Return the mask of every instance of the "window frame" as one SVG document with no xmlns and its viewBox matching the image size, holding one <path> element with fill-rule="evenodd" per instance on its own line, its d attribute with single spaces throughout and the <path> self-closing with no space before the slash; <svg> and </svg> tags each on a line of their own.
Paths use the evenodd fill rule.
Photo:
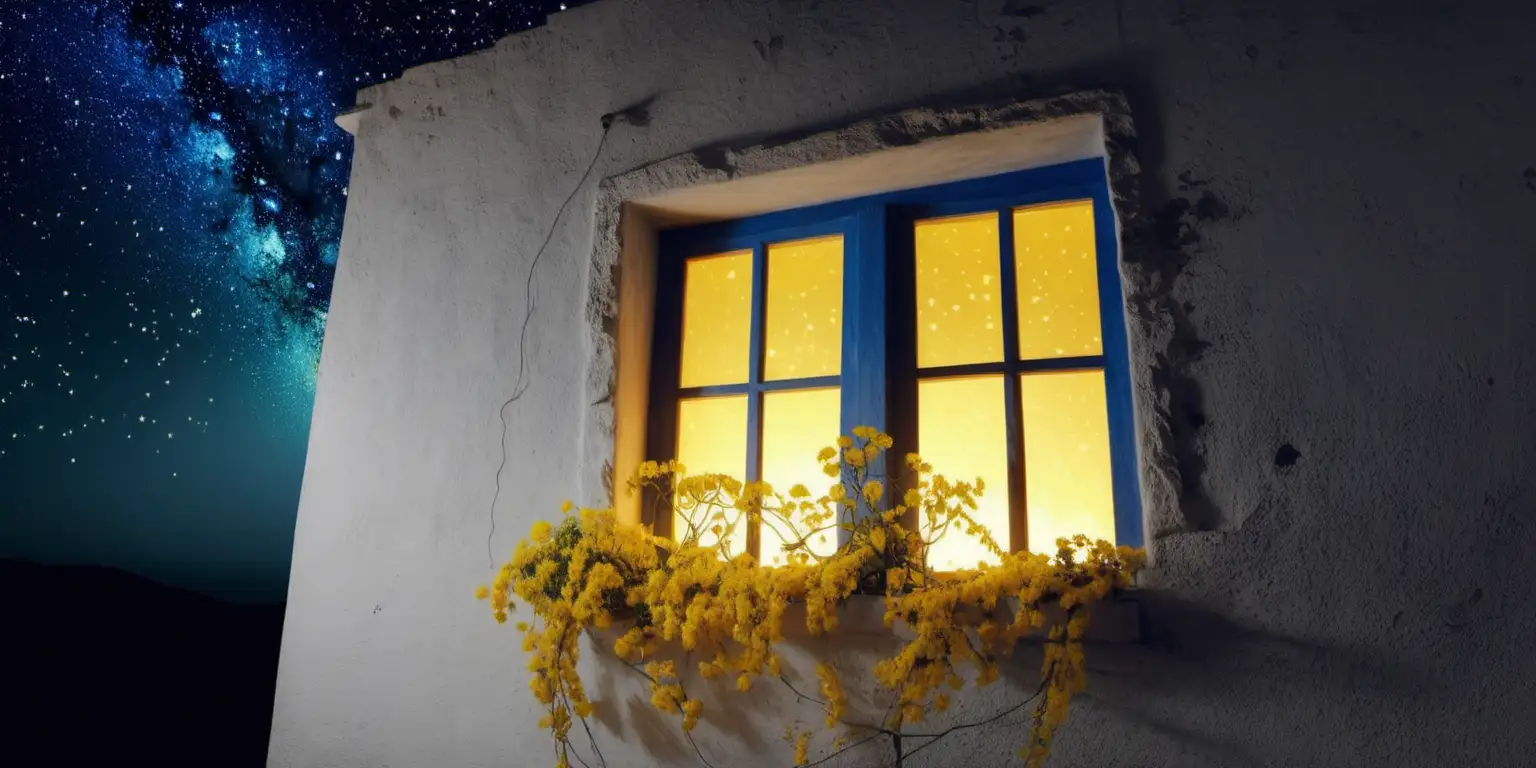
<svg viewBox="0 0 1536 768">
<path fill-rule="evenodd" d="M 1117 222 L 1109 191 L 1105 157 L 1095 158 L 767 213 L 746 218 L 667 229 L 658 233 L 655 319 L 646 439 L 647 456 L 658 458 L 676 456 L 678 405 L 681 398 L 744 393 L 748 395 L 748 440 L 745 479 L 757 479 L 761 473 L 762 393 L 777 390 L 840 386 L 840 433 L 859 425 L 877 426 L 893 436 L 896 457 L 918 446 L 917 380 L 944 376 L 1003 374 L 1005 388 L 1010 492 L 1010 549 L 1016 552 L 1028 548 L 1025 476 L 1019 374 L 1049 371 L 1104 370 L 1116 544 L 1141 547 L 1144 533 Z M 1004 361 L 918 370 L 917 366 L 914 225 L 920 219 L 998 211 Z M 1019 361 L 1012 208 L 1075 200 L 1092 201 L 1102 352 L 1101 356 Z M 844 239 L 841 365 L 838 376 L 762 382 L 767 244 L 840 234 Z M 753 255 L 752 317 L 748 384 L 682 389 L 679 385 L 685 268 L 687 259 L 750 249 Z M 646 519 L 657 535 L 672 536 L 670 505 L 648 498 Z M 758 551 L 757 531 L 748 530 L 747 551 Z M 887 468 L 881 462 L 870 468 L 872 476 L 885 477 Z"/>
</svg>

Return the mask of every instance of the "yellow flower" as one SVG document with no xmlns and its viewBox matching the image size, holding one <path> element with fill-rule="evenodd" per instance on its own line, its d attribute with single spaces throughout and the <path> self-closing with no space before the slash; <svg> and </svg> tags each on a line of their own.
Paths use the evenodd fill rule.
<svg viewBox="0 0 1536 768">
<path fill-rule="evenodd" d="M 535 522 L 530 529 L 530 539 L 537 543 L 542 543 L 546 541 L 550 538 L 552 531 L 551 523 L 541 520 Z"/>
<path fill-rule="evenodd" d="M 573 510 L 574 506 L 573 502 L 571 500 L 567 500 L 562 503 L 561 509 L 562 513 L 568 514 Z"/>
<path fill-rule="evenodd" d="M 881 482 L 877 480 L 868 480 L 863 487 L 863 497 L 871 504 L 877 504 L 883 496 L 883 486 Z"/>
<path fill-rule="evenodd" d="M 871 544 L 877 552 L 883 552 L 885 548 L 886 537 L 884 529 L 877 527 L 870 530 L 870 538 Z"/>
<path fill-rule="evenodd" d="M 1063 539 L 1055 556 L 1005 551 L 974 514 L 985 483 L 947 480 L 915 454 L 906 458 L 917 480 L 896 505 L 868 523 L 853 520 L 851 497 L 883 502 L 884 482 L 870 478 L 869 461 L 891 446 L 890 436 L 862 425 L 840 441 L 817 456 L 830 477 L 846 477 L 816 501 L 802 484 L 781 496 L 763 481 L 744 482 L 724 475 L 689 476 L 678 461 L 643 463 L 632 486 L 672 492 L 690 533 L 675 540 L 657 539 L 646 526 L 620 524 L 613 509 L 578 509 L 567 501 L 559 525 L 537 522 L 489 586 L 476 587 L 477 599 L 490 599 L 493 618 L 506 623 L 514 595 L 533 610 L 539 621 L 518 623 L 531 693 L 542 709 L 540 724 L 555 739 L 557 764 L 565 765 L 572 723 L 595 712 L 579 672 L 588 631 L 629 620 L 620 609 L 649 620 L 629 627 L 614 641 L 612 652 L 629 663 L 647 663 L 652 705 L 680 719 L 684 733 L 696 728 L 704 705 L 685 694 L 675 664 L 659 659 L 665 647 L 698 654 L 697 671 L 704 679 L 734 674 L 739 690 L 750 691 L 757 675 L 782 673 L 777 647 L 784 639 L 787 606 L 803 604 L 805 627 L 813 636 L 836 631 L 841 607 L 875 568 L 885 569 L 885 625 L 903 624 L 904 640 L 873 668 L 874 679 L 892 693 L 897 706 L 888 728 L 921 721 L 929 711 L 944 711 L 968 678 L 983 686 L 999 679 L 999 663 L 1024 638 L 1045 636 L 1042 671 L 1045 685 L 1023 752 L 1031 768 L 1038 768 L 1056 731 L 1068 716 L 1071 698 L 1086 686 L 1083 643 L 1092 604 L 1133 584 L 1146 553 L 1079 535 Z M 777 523 L 787 523 L 792 542 L 775 568 L 761 565 L 750 555 L 698 544 L 698 532 L 713 528 L 726 537 L 748 525 Z M 994 556 L 994 563 L 937 578 L 924 559 L 934 536 L 973 537 Z M 847 698 L 831 664 L 821 664 L 816 672 L 828 728 L 840 728 Z M 855 534 L 830 555 L 812 554 L 805 543 L 838 529 Z M 797 762 L 805 763 L 812 734 L 789 728 L 784 737 L 795 745 Z M 912 531 L 899 522 L 909 511 L 927 524 Z"/>
<path fill-rule="evenodd" d="M 826 727 L 831 728 L 836 727 L 845 714 L 847 705 L 847 698 L 834 667 L 827 663 L 819 663 L 816 671 L 818 678 L 821 692 L 827 703 Z"/>
<path fill-rule="evenodd" d="M 683 717 L 682 727 L 685 732 L 691 732 L 696 726 L 698 717 L 702 709 L 702 703 L 694 698 L 683 702 L 681 706 Z"/>
</svg>

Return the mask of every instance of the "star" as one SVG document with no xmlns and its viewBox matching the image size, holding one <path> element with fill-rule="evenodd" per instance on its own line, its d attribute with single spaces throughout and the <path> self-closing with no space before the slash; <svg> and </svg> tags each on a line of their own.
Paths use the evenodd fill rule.
<svg viewBox="0 0 1536 768">
<path fill-rule="evenodd" d="M 9 35 L 0 78 L 0 274 L 0 430 L 16 449 L 0 453 L 0 475 L 38 505 L 0 522 L 43 526 L 28 516 L 74 503 L 69 489 L 88 483 L 116 491 L 89 512 L 103 522 L 72 540 L 38 544 L 85 559 L 115 548 L 90 538 L 126 519 L 152 530 L 161 512 L 141 506 L 186 469 L 190 480 L 170 493 L 177 506 L 215 510 L 225 506 L 214 481 L 246 463 L 250 434 L 270 430 L 286 455 L 264 470 L 249 520 L 209 518 L 195 534 L 217 541 L 219 526 L 272 532 L 230 546 L 230 562 L 263 562 L 279 599 L 286 583 L 291 532 L 323 338 L 349 191 L 353 140 L 331 120 L 354 103 L 356 86 L 378 83 L 422 62 L 454 58 L 531 27 L 574 2 L 459 0 L 407 4 L 370 0 L 342 3 L 199 3 L 169 0 L 98 3 L 40 0 L 0 4 L 0 30 Z M 187 423 L 173 450 L 122 451 L 135 433 L 87 429 L 108 422 L 97 410 L 131 426 Z M 184 450 L 204 458 L 198 467 L 170 464 Z M 202 553 L 166 571 L 202 569 Z M 167 554 L 124 553 L 145 563 Z M 267 546 L 258 556 L 234 549 Z M 91 462 L 93 449 L 112 460 Z"/>
</svg>

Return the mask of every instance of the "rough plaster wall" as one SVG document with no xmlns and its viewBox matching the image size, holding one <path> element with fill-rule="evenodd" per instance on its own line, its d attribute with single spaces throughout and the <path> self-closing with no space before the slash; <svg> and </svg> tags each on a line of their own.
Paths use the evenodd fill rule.
<svg viewBox="0 0 1536 768">
<path fill-rule="evenodd" d="M 599 116 L 655 94 L 650 127 L 616 125 L 593 174 L 601 179 L 702 147 L 737 146 L 912 106 L 1017 98 L 1079 86 L 1123 89 L 1136 123 L 1138 223 L 1124 234 L 1154 284 L 1137 319 L 1169 328 L 1145 378 L 1161 387 L 1181 496 L 1173 523 L 1159 525 L 1146 608 L 1148 644 L 1090 655 L 1096 671 L 1059 742 L 1058 765 L 1527 765 L 1536 710 L 1536 665 L 1525 646 L 1536 627 L 1520 578 L 1536 565 L 1536 500 L 1529 485 L 1536 438 L 1527 383 L 1536 355 L 1532 216 L 1536 71 L 1527 50 L 1536 12 L 1522 3 L 1133 2 L 600 0 L 478 55 L 420 68 L 358 97 L 376 106 L 363 116 L 301 506 L 269 761 L 272 766 L 529 765 L 550 754 L 525 687 L 514 634 L 493 624 L 467 593 L 490 574 L 486 548 L 502 430 L 496 416 L 526 359 L 527 393 L 506 408 L 508 458 L 496 511 L 496 557 L 575 487 L 600 496 L 595 463 L 584 457 L 594 350 L 587 302 L 599 185 L 580 189 L 537 266 L 525 357 L 519 354 L 529 268 L 542 237 L 600 141 Z M 956 739 L 982 765 L 1008 756 L 1020 733 L 1009 727 Z M 635 739 L 603 742 L 610 761 L 646 764 Z"/>
</svg>

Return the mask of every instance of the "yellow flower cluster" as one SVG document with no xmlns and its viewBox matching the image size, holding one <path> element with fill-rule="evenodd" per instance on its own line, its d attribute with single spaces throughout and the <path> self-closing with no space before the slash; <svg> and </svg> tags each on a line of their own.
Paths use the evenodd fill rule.
<svg viewBox="0 0 1536 768">
<path fill-rule="evenodd" d="M 816 669 L 820 687 L 820 692 L 826 703 L 826 725 L 829 729 L 836 727 L 846 713 L 847 699 L 835 670 L 830 664 L 820 663 Z"/>
<path fill-rule="evenodd" d="M 745 482 L 722 475 L 689 476 L 678 462 L 645 462 L 629 488 L 648 488 L 671 502 L 686 524 L 673 541 L 658 538 L 646 527 L 619 524 L 612 510 L 575 509 L 567 502 L 560 524 L 536 523 L 489 587 L 477 588 L 477 597 L 489 600 L 497 622 L 506 622 L 514 597 L 532 608 L 538 625 L 519 623 L 535 698 L 548 710 L 541 723 L 555 736 L 557 765 L 567 766 L 570 728 L 594 711 L 576 669 L 581 633 L 622 621 L 630 625 L 613 643 L 613 653 L 650 679 L 652 705 L 680 717 L 685 733 L 697 727 L 703 703 L 688 696 L 675 663 L 657 658 L 668 643 L 688 651 L 702 678 L 731 677 L 743 693 L 762 677 L 781 677 L 778 654 L 788 605 L 804 605 L 806 629 L 814 635 L 836 630 L 839 604 L 857 592 L 886 595 L 885 623 L 905 622 L 913 639 L 874 667 L 875 678 L 897 698 L 888 730 L 923 720 L 926 710 L 946 710 L 969 665 L 979 686 L 998 679 L 997 663 L 1027 634 L 1048 628 L 1042 697 L 1035 708 L 1032 734 L 1021 755 L 1031 766 L 1040 764 L 1073 696 L 1085 686 L 1082 641 L 1092 603 L 1130 586 L 1144 554 L 1082 537 L 1059 540 L 1056 556 L 1006 552 L 973 516 L 984 483 L 948 480 L 914 454 L 906 459 L 911 487 L 893 496 L 871 471 L 893 440 L 875 429 L 859 427 L 816 457 L 834 483 L 818 498 L 801 484 L 781 495 L 765 482 Z M 938 575 L 926 564 L 929 545 L 948 533 L 975 537 L 998 558 L 998 564 Z M 751 554 L 732 553 L 728 544 L 739 530 L 769 526 L 786 542 L 783 566 L 763 567 Z M 841 726 L 849 703 L 835 668 L 823 662 L 816 670 L 827 729 Z M 811 734 L 788 731 L 799 765 L 807 762 Z M 831 555 L 815 554 L 810 543 L 830 534 L 843 542 Z"/>
</svg>

